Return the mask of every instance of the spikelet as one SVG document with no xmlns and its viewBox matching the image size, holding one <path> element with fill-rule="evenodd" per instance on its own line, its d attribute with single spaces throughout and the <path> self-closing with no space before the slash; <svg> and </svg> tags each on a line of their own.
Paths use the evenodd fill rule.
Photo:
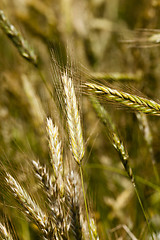
<svg viewBox="0 0 160 240">
<path fill-rule="evenodd" d="M 72 153 L 76 162 L 79 164 L 80 164 L 83 158 L 84 154 L 84 146 L 83 141 L 82 130 L 80 120 L 80 116 L 79 114 L 77 102 L 74 87 L 72 81 L 72 80 L 69 76 L 68 78 L 67 72 L 62 75 L 62 80 L 64 88 L 65 95 L 65 99 L 67 118 L 68 126 L 70 138 L 71 146 Z"/>
<path fill-rule="evenodd" d="M 45 190 L 45 191 L 47 194 L 49 200 L 51 203 L 52 196 L 54 195 L 55 183 L 55 178 L 49 175 L 49 174 L 45 166 L 42 166 L 39 161 L 37 161 L 33 160 L 32 163 L 34 167 L 35 172 L 37 177 L 40 182 L 40 183 Z"/>
<path fill-rule="evenodd" d="M 6 227 L 6 226 L 1 223 L 0 224 L 0 235 L 2 239 L 7 240 L 13 240 L 13 238 L 11 234 Z"/>
<path fill-rule="evenodd" d="M 11 40 L 18 50 L 21 56 L 23 57 L 36 66 L 37 66 L 37 57 L 36 55 L 27 42 L 22 36 L 20 32 L 18 32 L 14 26 L 9 22 L 4 13 L 1 9 L 0 11 L 0 26 L 1 28 L 4 32 Z"/>
<path fill-rule="evenodd" d="M 6 173 L 6 181 L 11 190 L 14 195 L 16 199 L 24 209 L 26 214 L 30 220 L 31 219 L 36 224 L 39 229 L 44 235 L 44 236 L 48 236 L 52 230 L 50 223 L 47 216 L 40 208 L 32 199 L 30 196 L 20 185 L 9 173 Z"/>
<path fill-rule="evenodd" d="M 88 89 L 94 92 L 98 95 L 104 96 L 106 99 L 114 101 L 126 106 L 127 107 L 132 108 L 130 109 L 134 110 L 145 113 L 145 114 L 160 115 L 160 104 L 156 103 L 155 101 L 151 100 L 127 93 L 112 89 L 103 85 L 101 85 L 90 83 L 89 83 L 84 84 L 88 87 Z"/>
</svg>

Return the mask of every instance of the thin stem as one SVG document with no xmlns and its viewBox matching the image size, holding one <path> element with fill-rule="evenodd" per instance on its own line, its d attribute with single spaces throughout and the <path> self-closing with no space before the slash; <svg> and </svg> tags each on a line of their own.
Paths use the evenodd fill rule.
<svg viewBox="0 0 160 240">
<path fill-rule="evenodd" d="M 90 221 L 88 211 L 87 200 L 86 199 L 84 186 L 83 175 L 82 168 L 80 164 L 80 168 L 79 166 L 80 170 L 80 172 L 81 178 L 82 188 L 84 200 L 86 212 L 88 225 L 90 239 L 92 239 L 91 230 L 90 225 Z"/>
<path fill-rule="evenodd" d="M 115 167 L 99 164 L 88 164 L 84 167 L 94 169 L 100 169 L 109 171 L 115 173 L 119 174 L 125 177 L 129 176 L 128 175 L 126 172 L 126 171 L 123 170 Z M 159 185 L 153 183 L 139 176 L 135 175 L 134 176 L 137 182 L 139 182 L 145 185 L 150 187 L 155 190 L 159 192 L 160 190 L 160 189 Z"/>
<path fill-rule="evenodd" d="M 41 79 L 43 82 L 47 90 L 52 98 L 53 98 L 53 95 L 50 89 L 44 76 L 42 72 L 39 67 L 40 66 L 36 66 L 37 69 Z"/>
<path fill-rule="evenodd" d="M 141 199 L 139 195 L 138 190 L 136 186 L 136 184 L 133 184 L 137 197 L 142 210 L 144 216 L 148 227 L 148 229 L 151 235 L 152 240 L 154 240 L 154 239 L 151 228 L 149 222 L 149 220 L 143 205 Z"/>
</svg>

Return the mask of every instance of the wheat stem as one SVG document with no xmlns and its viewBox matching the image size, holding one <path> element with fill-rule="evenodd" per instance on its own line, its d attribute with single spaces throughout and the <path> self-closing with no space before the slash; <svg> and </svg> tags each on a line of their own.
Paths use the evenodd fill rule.
<svg viewBox="0 0 160 240">
<path fill-rule="evenodd" d="M 106 73 L 101 72 L 97 73 L 97 72 L 95 73 L 91 73 L 91 75 L 92 79 L 93 79 L 97 81 L 101 80 L 112 81 L 137 81 L 137 82 L 141 81 L 141 76 L 138 72 L 134 74 L 132 73 L 118 73 L 120 72 Z"/>
<path fill-rule="evenodd" d="M 82 167 L 80 165 L 79 169 L 80 167 L 80 174 L 81 178 L 82 188 L 84 200 L 86 212 L 87 217 L 88 227 L 89 232 L 90 240 L 92 240 L 91 230 L 90 223 L 89 215 L 88 211 L 87 200 L 86 199 L 84 186 L 83 175 Z"/>
</svg>

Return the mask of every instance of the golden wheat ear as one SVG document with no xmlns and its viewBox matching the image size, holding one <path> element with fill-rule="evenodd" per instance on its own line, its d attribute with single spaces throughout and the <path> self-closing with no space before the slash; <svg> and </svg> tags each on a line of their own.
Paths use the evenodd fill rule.
<svg viewBox="0 0 160 240">
<path fill-rule="evenodd" d="M 121 104 L 136 111 L 142 112 L 146 114 L 156 115 L 160 116 L 160 104 L 152 100 L 151 100 L 124 92 L 119 91 L 115 89 L 110 88 L 103 85 L 96 84 L 92 83 L 85 83 L 85 86 L 91 91 L 97 95 L 102 96 L 106 99 L 108 100 L 112 100 L 113 101 Z"/>
<path fill-rule="evenodd" d="M 12 193 L 17 201 L 21 206 L 24 210 L 26 215 L 30 220 L 36 224 L 43 236 L 47 238 L 50 234 L 52 232 L 53 232 L 52 226 L 47 215 L 41 209 L 38 205 L 31 197 L 26 191 L 19 183 L 19 182 L 8 173 L 6 173 L 6 182 Z"/>
<path fill-rule="evenodd" d="M 64 88 L 65 98 L 66 109 L 67 119 L 68 126 L 70 139 L 71 147 L 72 152 L 75 160 L 78 164 L 80 164 L 83 158 L 84 154 L 84 150 L 83 137 L 81 125 L 80 118 L 77 101 L 73 84 L 72 80 L 67 74 L 67 72 L 62 75 L 62 80 Z"/>
<path fill-rule="evenodd" d="M 6 225 L 1 223 L 0 224 L 0 237 L 4 240 L 13 240 L 14 239 L 11 233 L 10 232 L 10 231 Z"/>
</svg>

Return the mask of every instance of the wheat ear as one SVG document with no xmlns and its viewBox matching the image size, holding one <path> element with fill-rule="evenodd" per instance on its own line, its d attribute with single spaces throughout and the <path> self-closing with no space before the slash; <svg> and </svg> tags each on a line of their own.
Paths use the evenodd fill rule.
<svg viewBox="0 0 160 240">
<path fill-rule="evenodd" d="M 55 184 L 55 177 L 50 176 L 50 175 L 45 166 L 42 166 L 39 161 L 37 161 L 33 160 L 32 162 L 34 169 L 35 172 L 37 177 L 40 182 L 40 183 L 44 189 L 48 197 L 49 202 L 51 203 L 52 199 L 53 194 L 54 196 Z"/>
<path fill-rule="evenodd" d="M 73 234 L 74 238 L 74 239 L 81 240 L 82 238 L 82 228 L 80 220 L 80 216 L 82 215 L 81 210 L 82 212 L 82 206 L 81 208 L 82 203 L 82 199 L 80 179 L 78 173 L 71 171 L 66 177 L 65 193 L 66 195 L 66 205 L 68 206 L 68 210 L 70 217 L 71 221 L 71 225 L 70 230 L 72 236 Z"/>
<path fill-rule="evenodd" d="M 91 232 L 92 236 L 92 240 L 99 240 L 99 236 L 97 230 L 97 228 L 95 222 L 93 218 L 91 218 L 90 221 Z"/>
<path fill-rule="evenodd" d="M 10 23 L 2 10 L 0 10 L 0 26 L 1 28 L 4 32 L 10 39 L 16 47 L 18 50 L 21 56 L 23 57 L 36 66 L 37 66 L 37 57 L 36 55 L 27 42 L 22 36 L 20 32 L 18 32 L 14 26 Z"/>
<path fill-rule="evenodd" d="M 52 177 L 47 170 L 45 166 L 43 166 L 38 162 L 40 161 L 32 161 L 36 175 L 40 182 L 42 186 L 42 188 L 47 195 L 49 203 L 48 206 L 49 206 L 50 216 L 50 221 L 52 222 L 52 226 L 54 226 L 54 235 L 60 237 L 57 239 L 65 239 L 67 238 L 65 238 L 68 232 L 68 226 L 70 226 L 70 221 L 69 216 L 65 213 L 65 209 L 64 204 L 65 206 L 65 199 L 64 194 L 63 192 L 63 197 L 60 190 L 59 192 L 59 187 L 57 187 L 57 179 L 55 182 L 55 176 Z M 62 238 L 60 236 L 64 236 Z"/>
<path fill-rule="evenodd" d="M 87 86 L 89 90 L 93 91 L 98 95 L 104 96 L 106 99 L 114 101 L 126 106 L 134 110 L 145 113 L 145 114 L 160 115 L 160 104 L 159 104 L 152 100 L 148 100 L 148 99 L 127 93 L 112 89 L 103 85 L 100 85 L 92 83 L 86 83 L 85 85 Z"/>
<path fill-rule="evenodd" d="M 3 240 L 13 240 L 13 238 L 11 234 L 7 229 L 6 226 L 1 223 L 0 224 L 0 236 L 1 236 Z"/>
<path fill-rule="evenodd" d="M 11 190 L 14 195 L 16 199 L 24 209 L 26 214 L 28 217 L 30 219 L 35 222 L 35 223 L 39 229 L 43 234 L 46 238 L 53 230 L 51 227 L 50 223 L 47 216 L 40 208 L 32 199 L 30 196 L 21 186 L 9 173 L 6 173 L 6 181 Z"/>
<path fill-rule="evenodd" d="M 55 176 L 57 178 L 59 174 L 63 175 L 63 167 L 62 156 L 62 152 L 61 141 L 59 139 L 58 127 L 53 125 L 52 119 L 51 118 L 47 118 L 47 131 L 48 135 L 49 145 L 51 156 L 51 164 L 52 164 Z"/>
<path fill-rule="evenodd" d="M 84 146 L 83 141 L 82 130 L 80 120 L 80 116 L 79 114 L 77 101 L 74 88 L 72 81 L 72 80 L 69 76 L 68 77 L 67 72 L 62 75 L 62 81 L 64 88 L 65 98 L 66 110 L 67 118 L 69 133 L 71 144 L 71 148 L 73 156 L 75 160 L 78 164 L 79 166 L 81 179 L 83 194 L 86 212 L 90 239 L 92 239 L 91 233 L 90 222 L 89 218 L 87 201 L 86 199 L 84 185 L 83 175 L 81 163 L 84 155 Z"/>
<path fill-rule="evenodd" d="M 84 146 L 83 141 L 82 130 L 80 121 L 80 117 L 78 109 L 78 106 L 75 93 L 74 87 L 72 81 L 73 80 L 69 77 L 68 77 L 67 73 L 64 73 L 62 76 L 62 80 L 64 88 L 65 96 L 66 111 L 67 115 L 67 119 L 69 131 L 70 138 L 72 151 L 75 161 L 79 164 L 80 164 L 84 155 Z"/>
<path fill-rule="evenodd" d="M 53 125 L 52 119 L 51 118 L 47 118 L 47 127 L 48 137 L 49 145 L 51 156 L 51 162 L 53 169 L 55 177 L 57 181 L 58 186 L 63 196 L 64 187 L 63 178 L 63 168 L 62 153 L 62 149 L 61 142 L 59 139 L 58 127 Z"/>
</svg>

